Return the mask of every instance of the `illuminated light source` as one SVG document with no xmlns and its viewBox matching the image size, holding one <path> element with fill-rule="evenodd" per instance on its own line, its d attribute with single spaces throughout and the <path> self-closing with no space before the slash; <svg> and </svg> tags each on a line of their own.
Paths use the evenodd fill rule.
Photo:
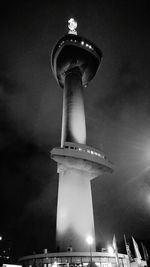
<svg viewBox="0 0 150 267">
<path fill-rule="evenodd" d="M 68 24 L 69 32 L 67 33 L 77 35 L 77 30 L 76 32 L 77 25 L 77 21 L 74 20 L 74 18 L 70 18 L 68 21 Z"/>
<path fill-rule="evenodd" d="M 88 235 L 90 236 L 87 236 L 86 241 L 90 246 L 92 245 L 94 240 L 92 236 Z"/>
<path fill-rule="evenodd" d="M 92 266 L 92 254 L 91 247 L 94 241 L 94 238 L 93 237 L 89 235 L 88 237 L 87 235 L 86 241 L 88 244 L 90 248 L 90 260 Z"/>
<path fill-rule="evenodd" d="M 1 235 L 0 237 L 0 241 L 3 239 Z"/>
<path fill-rule="evenodd" d="M 57 267 L 58 264 L 57 261 L 54 261 L 53 265 L 52 263 L 52 267 Z"/>
<path fill-rule="evenodd" d="M 114 255 L 114 251 L 113 247 L 109 245 L 107 248 L 108 253 L 112 256 Z"/>
</svg>

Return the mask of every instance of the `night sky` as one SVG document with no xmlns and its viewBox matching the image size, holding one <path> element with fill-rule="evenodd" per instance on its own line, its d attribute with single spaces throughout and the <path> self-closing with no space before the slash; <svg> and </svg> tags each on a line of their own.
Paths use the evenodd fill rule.
<svg viewBox="0 0 150 267">
<path fill-rule="evenodd" d="M 87 144 L 104 151 L 114 165 L 114 174 L 104 174 L 92 181 L 93 204 L 94 210 L 97 247 L 99 249 L 111 241 L 115 232 L 118 243 L 123 242 L 123 233 L 129 240 L 132 235 L 137 240 L 150 245 L 150 90 L 150 8 L 147 1 L 104 1 L 99 0 L 85 1 L 67 1 L 50 0 L 46 1 L 2 1 L 0 15 L 0 137 L 0 232 L 6 239 L 11 241 L 19 256 L 36 252 L 42 252 L 42 248 L 47 248 L 51 251 L 55 251 L 55 229 L 58 177 L 56 170 L 56 163 L 50 159 L 50 150 L 54 147 L 60 145 L 61 125 L 62 91 L 57 84 L 52 74 L 50 60 L 52 49 L 57 40 L 67 33 L 67 21 L 71 16 L 78 20 L 78 33 L 94 42 L 103 51 L 103 58 L 99 69 L 94 79 L 84 91 L 87 129 Z"/>
</svg>

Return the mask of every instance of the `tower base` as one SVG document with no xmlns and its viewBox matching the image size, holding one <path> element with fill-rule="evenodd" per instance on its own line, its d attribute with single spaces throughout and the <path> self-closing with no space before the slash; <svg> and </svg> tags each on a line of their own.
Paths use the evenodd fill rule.
<svg viewBox="0 0 150 267">
<path fill-rule="evenodd" d="M 59 186 L 57 210 L 57 246 L 59 247 L 59 251 L 64 252 L 62 251 L 67 251 L 68 248 L 71 247 L 73 251 L 78 251 L 89 252 L 89 246 L 86 241 L 87 236 L 93 236 L 94 241 L 91 247 L 91 251 L 95 251 L 95 244 L 93 212 L 91 191 L 90 174 L 84 170 L 79 170 L 74 168 L 65 169 L 60 171 L 59 176 Z"/>
</svg>

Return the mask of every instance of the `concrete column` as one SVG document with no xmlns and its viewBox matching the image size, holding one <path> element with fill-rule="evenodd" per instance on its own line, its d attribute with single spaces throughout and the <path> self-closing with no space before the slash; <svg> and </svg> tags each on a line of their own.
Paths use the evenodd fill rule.
<svg viewBox="0 0 150 267">
<path fill-rule="evenodd" d="M 85 115 L 84 108 L 83 93 L 83 89 L 82 85 L 81 74 L 78 66 L 67 71 L 65 75 L 65 84 L 63 94 L 63 104 L 62 125 L 61 146 L 62 148 L 65 141 L 84 144 L 86 143 L 86 130 Z"/>
<path fill-rule="evenodd" d="M 58 199 L 57 208 L 57 245 L 61 251 L 67 251 L 67 247 L 72 247 L 73 251 L 89 251 L 89 247 L 86 241 L 87 236 L 91 235 L 95 241 L 94 225 L 93 212 L 91 191 L 90 176 L 90 172 L 80 169 L 80 170 L 75 167 L 78 159 L 74 159 L 74 166 L 66 168 L 60 168 L 59 179 Z M 84 107 L 83 94 L 82 80 L 81 73 L 78 66 L 67 71 L 65 77 L 65 85 L 63 95 L 63 105 L 62 126 L 61 147 L 63 147 L 65 141 L 71 142 L 75 143 L 86 144 L 86 128 Z M 95 242 L 91 248 L 92 251 L 95 251 Z M 65 160 L 67 161 L 67 157 Z"/>
<path fill-rule="evenodd" d="M 90 176 L 86 171 L 79 170 L 72 168 L 60 172 L 59 177 L 58 201 L 57 210 L 57 246 L 59 246 L 60 251 L 67 251 L 67 247 L 72 247 L 73 251 L 82 252 L 89 252 L 89 246 L 86 241 L 87 236 L 91 236 L 94 238 L 94 242 L 91 247 L 91 251 L 95 251 L 95 238 L 94 225 L 93 212 L 91 191 Z"/>
</svg>

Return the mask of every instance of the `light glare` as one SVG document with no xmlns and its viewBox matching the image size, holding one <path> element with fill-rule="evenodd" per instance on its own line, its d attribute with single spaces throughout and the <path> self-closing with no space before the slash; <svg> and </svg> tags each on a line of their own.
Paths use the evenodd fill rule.
<svg viewBox="0 0 150 267">
<path fill-rule="evenodd" d="M 92 236 L 88 236 L 86 239 L 87 243 L 90 245 L 92 245 L 94 240 Z"/>
<path fill-rule="evenodd" d="M 74 18 L 70 18 L 68 21 L 68 26 L 70 35 L 71 34 L 77 34 L 76 27 L 77 29 L 77 21 L 74 20 Z"/>
<path fill-rule="evenodd" d="M 108 252 L 112 257 L 114 253 L 114 251 L 113 247 L 109 245 L 107 248 Z"/>
</svg>

